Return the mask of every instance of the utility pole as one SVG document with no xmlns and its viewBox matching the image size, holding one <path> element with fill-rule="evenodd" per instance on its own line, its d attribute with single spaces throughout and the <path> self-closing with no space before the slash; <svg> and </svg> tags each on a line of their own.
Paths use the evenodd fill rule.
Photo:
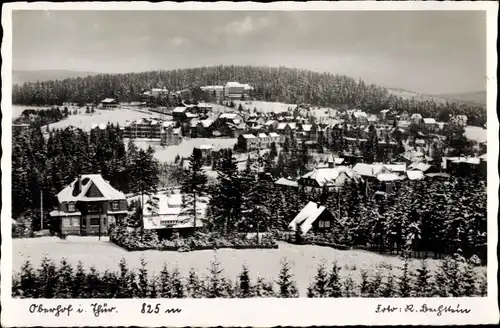
<svg viewBox="0 0 500 328">
<path fill-rule="evenodd" d="M 40 200 L 41 204 L 40 205 L 40 215 L 41 225 L 41 229 L 39 230 L 43 230 L 43 189 L 41 189 Z"/>
<path fill-rule="evenodd" d="M 102 204 L 99 208 L 99 242 L 101 239 L 101 233 L 102 217 Z"/>
</svg>

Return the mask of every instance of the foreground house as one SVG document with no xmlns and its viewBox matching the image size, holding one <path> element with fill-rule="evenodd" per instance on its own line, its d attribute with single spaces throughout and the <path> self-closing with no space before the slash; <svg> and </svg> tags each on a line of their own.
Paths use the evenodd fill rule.
<svg viewBox="0 0 500 328">
<path fill-rule="evenodd" d="M 57 194 L 57 198 L 59 203 L 58 209 L 49 213 L 51 217 L 59 220 L 62 234 L 82 235 L 106 235 L 110 224 L 122 219 L 127 215 L 127 204 L 125 195 L 111 186 L 100 174 L 86 174 L 78 177 L 69 185 Z"/>
<path fill-rule="evenodd" d="M 143 221 L 144 229 L 149 230 L 155 230 L 162 235 L 167 236 L 174 232 L 178 232 L 182 234 L 192 232 L 195 228 L 194 219 L 182 214 L 183 195 L 179 193 L 169 194 L 161 194 L 153 196 L 157 199 L 157 208 L 153 210 L 152 206 L 148 206 L 149 196 L 144 196 L 144 201 L 145 205 L 143 211 Z M 196 204 L 197 211 L 196 228 L 200 228 L 203 227 L 203 223 L 206 213 L 208 198 L 202 197 Z M 129 199 L 129 201 L 135 200 L 140 202 L 140 195 Z"/>
<path fill-rule="evenodd" d="M 302 236 L 311 231 L 315 233 L 323 233 L 331 231 L 335 226 L 341 226 L 340 222 L 334 216 L 325 206 L 321 206 L 314 202 L 309 202 L 289 224 L 289 229 L 295 231 L 299 230 Z"/>
</svg>

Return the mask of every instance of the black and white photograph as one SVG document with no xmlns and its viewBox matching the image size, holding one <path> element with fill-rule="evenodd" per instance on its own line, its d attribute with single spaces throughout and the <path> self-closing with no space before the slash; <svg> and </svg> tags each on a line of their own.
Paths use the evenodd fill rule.
<svg viewBox="0 0 500 328">
<path fill-rule="evenodd" d="M 489 56 L 488 10 L 267 10 L 236 9 L 230 10 L 178 10 L 70 9 L 11 9 L 11 65 L 2 70 L 2 86 L 8 80 L 8 103 L 2 99 L 2 148 L 2 195 L 7 207 L 2 209 L 2 240 L 8 240 L 10 277 L 2 273 L 2 296 L 13 300 L 58 299 L 76 300 L 125 299 L 304 299 L 327 298 L 440 299 L 446 300 L 496 298 L 496 224 L 498 180 L 498 123 L 490 97 L 492 78 Z M 442 316 L 469 312 L 456 302 L 439 309 Z M 154 303 L 144 303 L 137 313 L 154 313 Z M 437 312 L 434 308 L 415 303 L 415 312 Z M 366 311 L 373 313 L 391 311 L 382 304 Z"/>
</svg>

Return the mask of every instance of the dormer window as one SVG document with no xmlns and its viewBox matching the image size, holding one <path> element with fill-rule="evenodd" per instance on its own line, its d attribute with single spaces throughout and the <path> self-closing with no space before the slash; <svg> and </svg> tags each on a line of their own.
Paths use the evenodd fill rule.
<svg viewBox="0 0 500 328">
<path fill-rule="evenodd" d="M 70 202 L 69 204 L 68 202 L 68 212 L 75 212 L 76 210 L 76 204 L 74 202 Z"/>
</svg>

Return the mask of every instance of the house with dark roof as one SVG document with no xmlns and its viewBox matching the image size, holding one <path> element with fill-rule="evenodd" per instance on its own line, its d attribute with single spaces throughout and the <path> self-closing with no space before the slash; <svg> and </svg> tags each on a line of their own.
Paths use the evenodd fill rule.
<svg viewBox="0 0 500 328">
<path fill-rule="evenodd" d="M 310 231 L 317 233 L 323 233 L 330 232 L 334 227 L 343 226 L 332 213 L 324 206 L 318 204 L 314 202 L 309 202 L 297 215 L 289 224 L 289 229 L 293 231 L 299 231 L 301 235 L 306 235 Z"/>
<path fill-rule="evenodd" d="M 58 203 L 58 208 L 49 213 L 51 217 L 59 221 L 60 229 L 63 234 L 84 235 L 95 235 L 99 234 L 106 235 L 110 224 L 122 219 L 127 215 L 127 205 L 126 196 L 122 192 L 115 189 L 99 174 L 87 174 L 77 177 L 76 179 L 57 194 Z"/>
</svg>

